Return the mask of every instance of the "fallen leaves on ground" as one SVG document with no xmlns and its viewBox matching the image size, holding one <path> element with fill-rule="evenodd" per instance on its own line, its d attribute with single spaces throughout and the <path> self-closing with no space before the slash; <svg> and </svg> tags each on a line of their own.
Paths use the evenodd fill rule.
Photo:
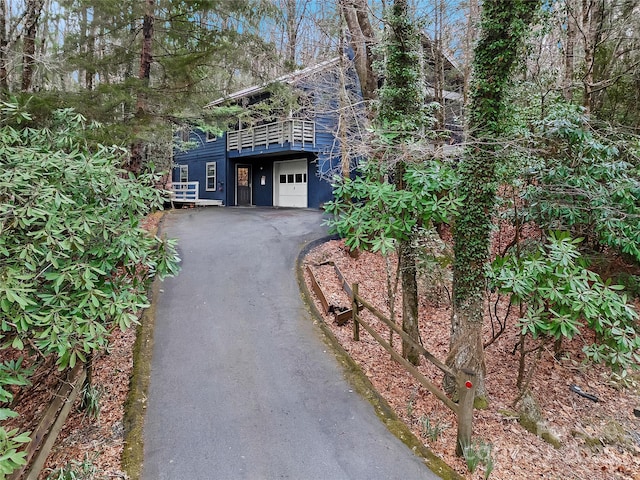
<svg viewBox="0 0 640 480">
<path fill-rule="evenodd" d="M 487 370 L 486 380 L 490 403 L 487 409 L 474 411 L 474 438 L 492 446 L 494 467 L 489 478 L 496 480 L 526 479 L 530 478 L 592 480 L 640 480 L 640 419 L 634 416 L 633 410 L 640 407 L 639 387 L 622 388 L 605 367 L 584 364 L 581 348 L 592 340 L 588 334 L 563 344 L 564 353 L 560 360 L 555 360 L 551 351 L 544 351 L 530 383 L 531 390 L 539 405 L 548 430 L 561 439 L 562 447 L 557 449 L 538 436 L 525 430 L 510 412 L 515 410 L 512 404 L 518 395 L 516 384 L 519 354 L 514 351 L 518 338 L 512 311 L 505 332 L 486 350 Z M 471 480 L 484 478 L 484 467 L 480 465 L 472 475 L 463 460 L 455 456 L 456 432 L 456 417 L 438 400 L 421 386 L 369 335 L 361 329 L 360 342 L 353 342 L 352 321 L 340 327 L 335 324 L 332 314 L 323 316 L 338 340 L 400 417 L 425 444 L 458 472 Z M 327 297 L 349 306 L 350 300 L 345 295 L 332 267 L 317 265 L 334 261 L 350 284 L 358 282 L 360 295 L 382 311 L 389 313 L 387 263 L 383 257 L 364 251 L 355 258 L 349 255 L 342 241 L 333 240 L 315 248 L 304 261 L 312 270 Z M 447 294 L 450 288 L 434 290 L 432 286 L 421 284 L 420 329 L 424 347 L 443 361 L 448 351 L 451 312 Z M 442 374 L 423 360 L 419 370 L 440 386 Z M 384 338 L 389 339 L 389 329 L 367 312 L 361 313 Z M 584 391 L 597 396 L 600 402 L 593 402 L 569 390 L 571 383 L 580 386 Z M 395 302 L 396 322 L 401 323 L 401 299 L 399 294 Z M 485 338 L 491 337 L 491 320 L 485 320 Z M 504 316 L 506 303 L 498 302 L 497 312 Z M 399 351 L 401 342 L 395 334 L 393 341 Z M 388 263 L 394 268 L 397 260 L 391 258 Z M 322 311 L 320 303 L 315 299 L 318 310 Z"/>
</svg>

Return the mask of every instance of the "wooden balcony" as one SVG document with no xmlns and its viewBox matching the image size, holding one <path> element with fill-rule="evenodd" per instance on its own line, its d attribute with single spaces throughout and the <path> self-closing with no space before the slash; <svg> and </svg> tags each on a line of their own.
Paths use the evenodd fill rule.
<svg viewBox="0 0 640 480">
<path fill-rule="evenodd" d="M 252 151 L 258 149 L 266 149 L 276 146 L 281 146 L 287 143 L 293 146 L 310 147 L 315 145 L 315 123 L 308 121 L 289 119 L 290 120 L 263 125 L 248 129 L 227 132 L 227 151 Z"/>
</svg>

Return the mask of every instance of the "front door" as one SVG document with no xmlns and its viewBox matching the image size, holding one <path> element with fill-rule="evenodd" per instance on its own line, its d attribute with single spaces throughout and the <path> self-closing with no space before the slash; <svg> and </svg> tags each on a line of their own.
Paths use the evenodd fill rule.
<svg viewBox="0 0 640 480">
<path fill-rule="evenodd" d="M 236 205 L 241 206 L 249 206 L 252 204 L 251 187 L 251 166 L 247 165 L 238 165 L 236 168 Z"/>
</svg>

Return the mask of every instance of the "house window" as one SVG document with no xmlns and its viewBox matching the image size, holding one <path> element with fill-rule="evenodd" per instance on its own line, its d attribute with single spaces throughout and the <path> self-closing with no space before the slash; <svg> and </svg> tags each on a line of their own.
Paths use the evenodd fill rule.
<svg viewBox="0 0 640 480">
<path fill-rule="evenodd" d="M 206 165 L 206 191 L 216 191 L 216 162 L 207 162 Z"/>
<path fill-rule="evenodd" d="M 188 182 L 188 165 L 180 165 L 179 168 L 179 181 L 182 182 Z"/>
<path fill-rule="evenodd" d="M 218 136 L 214 133 L 207 131 L 206 134 L 206 141 L 209 142 L 213 142 L 217 140 Z"/>
</svg>

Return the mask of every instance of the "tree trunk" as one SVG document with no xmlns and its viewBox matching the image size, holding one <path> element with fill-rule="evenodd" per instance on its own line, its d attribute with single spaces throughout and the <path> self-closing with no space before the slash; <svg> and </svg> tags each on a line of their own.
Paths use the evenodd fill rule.
<svg viewBox="0 0 640 480">
<path fill-rule="evenodd" d="M 465 107 L 467 105 L 469 94 L 471 77 L 473 49 L 477 38 L 478 30 L 479 14 L 480 10 L 478 0 L 469 0 L 469 6 L 464 45 L 465 45 L 464 54 L 464 65 L 463 69 L 464 81 L 463 99 Z"/>
<path fill-rule="evenodd" d="M 385 83 L 380 95 L 379 124 L 390 131 L 395 137 L 393 142 L 399 145 L 414 142 L 418 136 L 422 134 L 421 115 L 425 101 L 423 88 L 419 81 L 421 73 L 419 38 L 418 33 L 409 17 L 407 0 L 395 0 L 388 19 L 388 34 L 385 43 L 386 54 Z M 404 331 L 416 342 L 420 341 L 418 321 L 418 298 L 416 274 L 416 253 L 412 243 L 413 233 L 409 233 L 408 238 L 398 240 L 398 251 L 403 300 L 402 322 Z M 399 158 L 393 171 L 396 190 L 405 190 L 406 159 Z M 407 342 L 403 340 L 403 356 L 413 364 L 419 364 L 420 354 Z"/>
<path fill-rule="evenodd" d="M 148 114 L 148 105 L 147 90 L 150 84 L 151 68 L 153 60 L 152 51 L 152 46 L 154 31 L 154 25 L 155 17 L 154 12 L 155 0 L 145 0 L 145 12 L 143 20 L 142 31 L 143 35 L 138 78 L 141 82 L 137 96 L 135 117 L 137 121 L 141 122 Z M 130 158 L 127 170 L 137 175 L 142 171 L 144 151 L 144 142 L 136 137 L 132 145 Z"/>
<path fill-rule="evenodd" d="M 402 289 L 402 299 L 403 315 L 402 328 L 414 341 L 419 342 L 420 338 L 419 333 L 418 310 L 418 297 L 416 263 L 416 253 L 411 240 L 401 240 L 398 249 Z M 418 350 L 408 342 L 403 339 L 402 348 L 402 356 L 415 365 L 420 364 L 420 354 Z"/>
<path fill-rule="evenodd" d="M 28 0 L 26 7 L 25 22 L 23 40 L 23 65 L 21 89 L 24 92 L 31 92 L 32 86 L 35 61 L 36 36 L 40 17 L 45 0 Z"/>
<path fill-rule="evenodd" d="M 567 27 L 564 54 L 564 68 L 563 91 L 563 96 L 566 102 L 571 102 L 573 98 L 574 59 L 577 30 L 576 21 L 577 9 L 573 0 L 566 0 L 567 16 Z"/>
<path fill-rule="evenodd" d="M 155 19 L 154 10 L 155 0 L 145 0 L 146 7 L 143 22 L 142 31 L 143 35 L 138 78 L 141 80 L 141 88 L 138 94 L 136 106 L 137 115 L 142 116 L 146 114 L 148 108 L 146 90 L 149 86 L 150 82 L 150 76 L 153 59 L 152 54 L 152 44 L 154 32 L 154 23 Z"/>
<path fill-rule="evenodd" d="M 373 69 L 373 61 L 374 57 L 371 49 L 375 39 L 375 35 L 368 16 L 368 8 L 366 0 L 339 0 L 340 7 L 351 36 L 350 42 L 355 54 L 355 66 L 364 100 L 369 101 L 376 98 L 377 82 L 377 78 Z"/>
<path fill-rule="evenodd" d="M 596 65 L 596 51 L 602 31 L 603 0 L 582 0 L 582 32 L 584 36 L 584 52 L 585 72 L 583 78 L 583 105 L 587 114 L 591 113 L 593 106 L 594 73 Z"/>
<path fill-rule="evenodd" d="M 0 0 L 0 94 L 5 95 L 9 90 L 8 80 L 7 57 L 8 57 L 7 53 L 9 41 L 8 42 L 7 21 L 7 5 L 6 0 Z"/>
<path fill-rule="evenodd" d="M 473 145 L 467 147 L 460 169 L 460 195 L 465 201 L 454 230 L 454 270 L 452 328 L 447 364 L 457 370 L 464 368 L 472 369 L 477 375 L 477 396 L 486 396 L 484 381 L 485 369 L 482 333 L 486 289 L 485 266 L 488 260 L 496 184 L 495 172 L 505 110 L 504 99 L 505 91 L 517 62 L 531 20 L 538 7 L 538 0 L 485 0 L 482 5 L 481 31 L 480 38 L 474 50 L 474 78 L 471 88 L 471 98 L 468 123 L 470 132 L 474 136 Z M 456 390 L 455 379 L 445 377 L 445 388 L 452 393 Z"/>
<path fill-rule="evenodd" d="M 286 21 L 287 53 L 287 58 L 288 68 L 294 69 L 296 65 L 296 57 L 298 38 L 298 29 L 300 24 L 300 20 L 297 16 L 296 0 L 286 0 L 285 7 L 287 16 Z"/>
</svg>

